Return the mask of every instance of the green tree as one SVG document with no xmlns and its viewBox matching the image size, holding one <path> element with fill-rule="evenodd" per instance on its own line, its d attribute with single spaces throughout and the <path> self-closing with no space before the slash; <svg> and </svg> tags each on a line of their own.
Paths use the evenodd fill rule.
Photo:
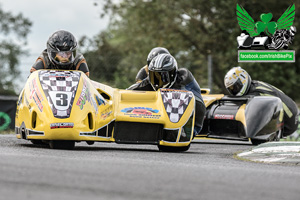
<svg viewBox="0 0 300 200">
<path fill-rule="evenodd" d="M 112 35 L 107 42 L 116 48 L 123 56 L 118 64 L 122 64 L 122 68 L 117 68 L 128 72 L 127 79 L 133 80 L 137 72 L 145 63 L 147 55 L 152 48 L 158 46 L 166 47 L 177 60 L 180 67 L 185 67 L 191 70 L 201 87 L 208 87 L 207 74 L 207 58 L 210 53 L 213 59 L 213 68 L 214 92 L 226 92 L 223 83 L 223 79 L 225 74 L 231 67 L 239 65 L 247 70 L 251 74 L 252 78 L 268 82 L 283 90 L 289 95 L 294 98 L 300 98 L 300 94 L 294 92 L 299 85 L 299 62 L 293 63 L 237 63 L 237 43 L 236 38 L 240 35 L 241 31 L 237 21 L 236 12 L 236 4 L 238 3 L 248 10 L 257 22 L 261 13 L 273 13 L 273 19 L 277 20 L 284 11 L 295 2 L 296 7 L 296 18 L 293 24 L 297 27 L 299 23 L 299 16 L 297 14 L 300 4 L 294 1 L 289 0 L 276 2 L 269 0 L 238 1 L 216 0 L 204 1 L 206 0 L 142 0 L 130 0 L 116 1 L 106 0 L 105 3 L 104 15 L 109 15 L 111 20 L 108 32 Z M 299 51 L 299 34 L 295 35 L 294 44 L 290 47 L 296 50 L 296 60 L 300 58 Z M 123 87 L 129 85 L 123 84 Z"/>
<path fill-rule="evenodd" d="M 17 67 L 19 63 L 20 56 L 26 53 L 22 50 L 22 46 L 26 43 L 26 37 L 29 31 L 31 23 L 28 19 L 24 18 L 22 14 L 14 15 L 12 13 L 3 11 L 0 4 L 0 67 L 1 71 L 0 76 L 0 94 L 15 94 L 14 89 L 14 82 L 16 78 L 20 73 Z"/>
</svg>

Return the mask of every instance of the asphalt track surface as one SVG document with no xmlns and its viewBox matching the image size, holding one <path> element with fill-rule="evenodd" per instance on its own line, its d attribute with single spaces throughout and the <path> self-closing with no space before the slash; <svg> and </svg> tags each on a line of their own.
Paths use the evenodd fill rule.
<svg viewBox="0 0 300 200">
<path fill-rule="evenodd" d="M 244 151 L 253 147 L 250 143 L 244 142 L 209 140 L 197 140 L 192 143 L 190 150 L 184 153 L 171 153 L 159 152 L 156 146 L 146 145 L 127 145 L 111 143 L 96 143 L 90 147 L 84 143 L 76 144 L 75 150 L 53 150 L 43 146 L 35 146 L 28 141 L 16 139 L 14 135 L 0 135 L 0 199 L 7 200 L 27 199 L 36 200 L 97 199 L 128 199 L 132 200 L 137 199 L 181 199 L 218 199 L 227 200 L 259 199 L 281 200 L 288 199 L 294 200 L 300 198 L 300 166 L 296 165 L 270 164 L 249 162 L 233 158 L 234 153 Z"/>
</svg>

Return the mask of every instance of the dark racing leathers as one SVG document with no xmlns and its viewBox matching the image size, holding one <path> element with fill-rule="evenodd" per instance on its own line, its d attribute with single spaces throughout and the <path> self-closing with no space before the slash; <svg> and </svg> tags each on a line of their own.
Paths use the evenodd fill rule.
<svg viewBox="0 0 300 200">
<path fill-rule="evenodd" d="M 275 96 L 281 99 L 283 105 L 284 115 L 284 125 L 283 136 L 287 136 L 293 133 L 297 130 L 298 124 L 298 108 L 296 104 L 291 98 L 286 95 L 280 90 L 273 86 L 269 84 L 265 83 L 261 81 L 257 81 L 253 80 L 251 83 L 249 90 L 246 95 L 267 96 Z"/>
<path fill-rule="evenodd" d="M 53 64 L 50 60 L 47 53 L 47 50 L 44 50 L 38 58 L 32 67 L 30 71 L 31 72 L 41 69 L 58 69 L 58 67 Z M 78 53 L 74 60 L 74 61 L 71 66 L 68 67 L 69 70 L 78 70 L 82 71 L 87 75 L 89 75 L 89 70 L 85 59 L 82 54 L 80 54 Z"/>
<path fill-rule="evenodd" d="M 193 92 L 194 95 L 196 100 L 195 114 L 195 118 L 194 135 L 197 135 L 201 130 L 203 123 L 204 117 L 206 110 L 206 108 L 201 94 L 201 90 L 200 87 L 194 77 L 190 71 L 184 68 L 180 68 L 177 73 L 177 76 L 176 81 L 172 87 L 170 88 L 174 89 L 185 90 Z M 155 91 L 154 90 L 150 83 L 148 76 L 145 77 L 147 66 L 146 66 L 141 69 L 137 75 L 136 80 L 139 81 L 128 88 L 128 89 L 133 90 Z"/>
<path fill-rule="evenodd" d="M 148 76 L 148 65 L 146 65 L 142 68 L 141 68 L 137 74 L 136 78 L 136 82 L 140 82 Z"/>
</svg>

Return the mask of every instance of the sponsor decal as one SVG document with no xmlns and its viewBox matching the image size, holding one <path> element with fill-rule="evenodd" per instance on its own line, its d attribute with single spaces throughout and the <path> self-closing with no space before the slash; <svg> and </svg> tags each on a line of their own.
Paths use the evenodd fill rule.
<svg viewBox="0 0 300 200">
<path fill-rule="evenodd" d="M 171 89 L 167 88 L 165 89 L 160 89 L 161 92 L 166 92 L 179 93 L 184 93 L 182 92 L 186 93 L 190 91 L 185 90 Z"/>
<path fill-rule="evenodd" d="M 86 102 L 90 102 L 90 103 L 94 108 L 97 115 L 98 113 L 98 106 L 105 103 L 105 101 L 99 97 L 100 96 L 95 95 L 95 98 L 91 95 L 88 83 L 87 83 L 86 79 L 84 79 L 84 83 L 82 91 L 78 100 L 76 104 L 76 105 L 80 107 L 81 111 L 86 103 Z M 97 102 L 98 104 L 97 106 Z M 100 101 L 100 104 L 99 103 Z"/>
<path fill-rule="evenodd" d="M 31 83 L 29 87 L 30 87 L 30 94 L 29 99 L 33 99 L 40 111 L 41 112 L 43 111 L 43 107 L 42 102 L 44 100 L 42 95 L 39 89 L 38 88 L 36 80 L 36 78 L 34 78 Z"/>
<path fill-rule="evenodd" d="M 112 111 L 107 112 L 101 114 L 101 119 L 105 120 L 107 118 L 112 114 Z"/>
<path fill-rule="evenodd" d="M 234 115 L 230 115 L 220 114 L 216 114 L 215 116 L 214 114 L 214 119 L 228 119 L 233 120 L 234 119 Z"/>
<path fill-rule="evenodd" d="M 101 112 L 101 114 L 100 118 L 103 120 L 104 120 L 109 117 L 112 113 L 112 106 L 109 106 L 109 107 Z"/>
<path fill-rule="evenodd" d="M 25 102 L 28 107 L 29 105 L 29 103 L 26 93 L 24 95 Z"/>
<path fill-rule="evenodd" d="M 260 20 L 256 21 L 252 18 L 250 14 L 241 6 L 237 3 L 236 11 L 238 23 L 242 31 L 239 37 L 237 37 L 238 49 L 240 49 L 238 52 L 238 61 L 241 62 L 295 62 L 295 51 L 286 51 L 292 43 L 295 37 L 296 31 L 296 27 L 292 25 L 295 18 L 295 4 L 289 6 L 277 21 L 273 21 L 273 13 L 262 13 L 260 16 Z"/>
<path fill-rule="evenodd" d="M 19 99 L 17 103 L 17 106 L 21 105 L 23 98 L 24 92 L 22 92 L 22 94 Z"/>
<path fill-rule="evenodd" d="M 55 70 L 57 71 L 51 70 L 50 74 L 49 71 L 45 71 L 47 72 L 42 75 L 45 77 L 53 77 L 55 78 L 60 77 L 64 78 L 63 77 L 67 78 L 65 77 L 76 77 L 77 79 L 78 75 L 76 73 L 72 72 L 61 71 Z"/>
<path fill-rule="evenodd" d="M 50 126 L 51 129 L 62 128 L 73 128 L 74 127 L 74 123 L 51 123 Z"/>
<path fill-rule="evenodd" d="M 89 88 L 88 88 L 86 80 L 84 78 L 84 83 L 82 91 L 78 100 L 76 104 L 76 105 L 80 107 L 81 111 L 86 103 L 86 101 L 90 101 L 90 95 L 91 97 L 89 90 Z"/>
<path fill-rule="evenodd" d="M 91 105 L 94 107 L 96 115 L 98 114 L 98 106 L 95 99 L 91 97 L 90 100 Z"/>
<path fill-rule="evenodd" d="M 130 117 L 139 118 L 149 118 L 158 119 L 162 116 L 156 113 L 159 113 L 159 110 L 147 107 L 129 107 L 121 110 L 124 114 Z"/>
<path fill-rule="evenodd" d="M 99 106 L 103 104 L 105 105 L 106 104 L 105 100 L 101 98 L 97 95 L 95 95 L 96 100 Z"/>
</svg>

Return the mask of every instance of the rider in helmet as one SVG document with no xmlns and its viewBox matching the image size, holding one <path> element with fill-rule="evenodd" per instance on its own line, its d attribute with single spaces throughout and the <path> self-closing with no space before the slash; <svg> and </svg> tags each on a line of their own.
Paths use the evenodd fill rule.
<svg viewBox="0 0 300 200">
<path fill-rule="evenodd" d="M 263 96 L 274 96 L 280 98 L 283 104 L 284 114 L 284 125 L 283 136 L 287 136 L 291 134 L 297 130 L 298 124 L 298 108 L 295 102 L 289 97 L 280 90 L 273 86 L 267 83 L 260 81 L 252 80 L 249 74 L 245 70 L 240 67 L 235 67 L 230 70 L 226 74 L 224 79 L 224 83 L 226 88 L 231 95 L 238 96 L 248 95 Z"/>
<path fill-rule="evenodd" d="M 224 81 L 224 83 L 226 88 L 231 95 L 239 96 L 243 96 L 245 94 L 249 91 L 251 82 L 251 78 L 249 74 L 243 69 L 240 67 L 236 67 L 229 70 L 225 76 Z"/>
<path fill-rule="evenodd" d="M 195 120 L 194 135 L 199 134 L 203 125 L 204 116 L 206 111 L 206 108 L 201 94 L 201 90 L 197 82 L 191 72 L 187 68 L 182 68 L 178 69 L 177 62 L 174 57 L 169 54 L 163 53 L 165 54 L 160 54 L 153 58 L 149 65 L 148 69 L 148 73 L 147 77 L 140 82 L 138 82 L 128 88 L 129 89 L 134 90 L 155 91 L 161 88 L 170 88 L 174 89 L 185 90 L 193 92 L 196 100 L 196 112 Z"/>
<path fill-rule="evenodd" d="M 176 80 L 177 76 L 177 73 L 178 69 L 176 60 L 170 55 L 166 54 L 161 54 L 154 58 L 150 65 L 148 66 L 150 83 L 152 87 L 154 90 L 158 90 L 160 88 L 171 88 L 174 84 Z"/>
<path fill-rule="evenodd" d="M 51 69 L 74 70 L 79 70 L 84 72 L 89 77 L 89 72 L 87 64 L 85 59 L 82 54 L 78 53 L 77 50 L 78 45 L 76 40 L 74 36 L 70 32 L 62 30 L 59 30 L 52 34 L 49 38 L 47 42 L 47 49 L 44 50 L 38 58 L 30 70 L 32 72 L 41 69 Z"/>
<path fill-rule="evenodd" d="M 152 49 L 149 53 L 147 59 L 147 65 L 146 65 L 142 68 L 141 68 L 137 74 L 136 78 L 136 82 L 140 82 L 148 76 L 148 67 L 153 58 L 160 54 L 164 53 L 169 54 L 170 54 L 168 50 L 166 48 L 162 47 L 156 47 Z"/>
</svg>

